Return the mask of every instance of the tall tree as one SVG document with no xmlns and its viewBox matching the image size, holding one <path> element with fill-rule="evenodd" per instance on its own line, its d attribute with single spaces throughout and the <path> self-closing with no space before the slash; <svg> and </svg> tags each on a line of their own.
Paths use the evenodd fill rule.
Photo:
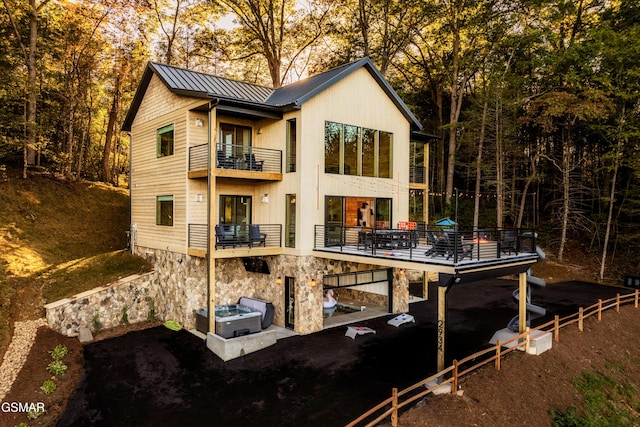
<svg viewBox="0 0 640 427">
<path fill-rule="evenodd" d="M 27 71 L 26 100 L 26 139 L 23 151 L 24 155 L 23 178 L 27 178 L 27 166 L 35 164 L 35 152 L 37 140 L 37 62 L 38 29 L 38 22 L 40 13 L 50 0 L 41 0 L 39 4 L 36 0 L 29 0 L 29 5 L 27 12 L 29 25 L 28 44 L 28 49 L 23 41 L 23 36 L 16 21 L 15 14 L 16 9 L 10 6 L 8 0 L 2 0 L 5 9 L 9 17 L 15 32 L 16 39 L 23 54 Z"/>
<path fill-rule="evenodd" d="M 234 49 L 228 53 L 232 60 L 247 60 L 256 56 L 260 56 L 266 60 L 271 83 L 274 88 L 280 87 L 287 78 L 290 70 L 295 66 L 296 61 L 323 33 L 323 25 L 330 9 L 319 2 L 308 2 L 308 9 L 304 9 L 294 0 L 220 0 L 236 16 L 239 27 L 231 31 L 235 36 Z"/>
</svg>

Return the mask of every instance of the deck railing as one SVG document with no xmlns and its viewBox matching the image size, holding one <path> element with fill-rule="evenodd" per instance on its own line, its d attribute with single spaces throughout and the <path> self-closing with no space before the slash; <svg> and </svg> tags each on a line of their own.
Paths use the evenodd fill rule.
<svg viewBox="0 0 640 427">
<path fill-rule="evenodd" d="M 426 184 L 426 169 L 425 167 L 415 166 L 410 166 L 409 171 L 410 179 L 410 183 Z"/>
<path fill-rule="evenodd" d="M 205 250 L 207 249 L 208 233 L 208 226 L 205 224 L 188 224 L 188 246 L 189 248 Z"/>
<path fill-rule="evenodd" d="M 189 147 L 189 171 L 208 170 L 208 144 L 200 144 L 202 145 L 193 146 Z"/>
<path fill-rule="evenodd" d="M 250 146 L 227 144 L 218 144 L 216 147 L 216 168 L 221 169 L 243 170 L 248 171 L 278 173 L 282 173 L 282 151 L 280 150 Z"/>
<path fill-rule="evenodd" d="M 269 247 L 282 247 L 282 224 L 223 224 L 215 227 L 211 232 L 214 233 L 216 249 L 220 250 L 227 249 Z M 188 224 L 188 248 L 207 250 L 208 230 L 208 226 L 205 224 Z"/>
<path fill-rule="evenodd" d="M 484 261 L 502 258 L 509 255 L 536 254 L 536 233 L 531 230 L 517 229 L 498 229 L 468 230 L 433 228 L 415 226 L 392 229 L 373 229 L 361 227 L 350 227 L 339 225 L 316 225 L 314 249 L 319 250 L 346 252 L 368 256 L 388 256 L 391 252 L 396 256 L 416 262 L 443 261 L 457 263 L 465 261 Z"/>
<path fill-rule="evenodd" d="M 216 162 L 215 167 L 219 169 L 241 170 L 246 171 L 278 173 L 282 173 L 282 151 L 273 149 L 249 146 L 226 144 L 217 144 L 215 156 Z M 207 170 L 209 153 L 208 148 L 208 143 L 195 146 L 189 147 L 189 171 Z"/>
<path fill-rule="evenodd" d="M 616 297 L 604 301 L 600 299 L 597 303 L 584 309 L 580 308 L 577 313 L 561 318 L 557 314 L 553 320 L 516 336 L 509 340 L 502 343 L 498 341 L 496 345 L 468 356 L 459 361 L 454 360 L 451 366 L 403 390 L 393 389 L 390 397 L 380 403 L 345 426 L 348 427 L 363 426 L 372 427 L 389 418 L 393 427 L 397 427 L 400 410 L 432 393 L 436 390 L 446 386 L 452 394 L 457 392 L 460 379 L 464 376 L 492 362 L 496 370 L 500 371 L 502 358 L 507 354 L 517 349 L 528 350 L 532 338 L 542 333 L 551 333 L 555 342 L 559 342 L 561 328 L 577 323 L 579 331 L 584 331 L 584 321 L 591 316 L 595 316 L 599 322 L 602 318 L 602 313 L 607 310 L 614 309 L 619 312 L 622 305 L 633 304 L 636 309 L 639 307 L 640 289 L 622 296 L 618 293 Z M 437 384 L 427 389 L 425 387 L 431 384 Z"/>
</svg>

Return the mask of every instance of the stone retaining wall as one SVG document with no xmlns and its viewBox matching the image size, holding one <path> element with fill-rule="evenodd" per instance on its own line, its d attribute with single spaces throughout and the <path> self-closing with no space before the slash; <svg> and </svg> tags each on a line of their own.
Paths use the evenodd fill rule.
<svg viewBox="0 0 640 427">
<path fill-rule="evenodd" d="M 45 305 L 47 323 L 54 330 L 66 336 L 78 336 L 79 328 L 86 326 L 95 331 L 102 328 L 111 328 L 126 323 L 134 323 L 144 321 L 154 317 L 154 304 L 152 289 L 157 285 L 157 275 L 155 271 L 146 274 L 127 277 L 105 287 L 100 287 Z"/>
</svg>

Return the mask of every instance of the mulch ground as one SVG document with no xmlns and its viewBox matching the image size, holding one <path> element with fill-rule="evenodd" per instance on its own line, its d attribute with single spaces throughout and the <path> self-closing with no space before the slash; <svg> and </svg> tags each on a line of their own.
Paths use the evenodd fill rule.
<svg viewBox="0 0 640 427">
<path fill-rule="evenodd" d="M 436 362 L 436 288 L 431 288 L 429 301 L 412 304 L 410 312 L 417 322 L 394 328 L 386 323 L 392 315 L 359 323 L 377 330 L 376 334 L 359 336 L 354 340 L 344 336 L 345 326 L 305 336 L 287 338 L 264 350 L 225 363 L 209 351 L 201 340 L 186 331 L 173 332 L 160 325 L 81 346 L 76 339 L 68 339 L 45 329 L 41 330 L 27 362 L 5 401 L 44 401 L 48 414 L 28 423 L 33 426 L 138 425 L 181 426 L 185 424 L 222 425 L 252 424 L 287 426 L 335 426 L 344 425 L 390 395 L 392 387 L 404 388 L 434 373 Z M 564 393 L 563 399 L 549 392 L 561 372 L 576 372 L 595 358 L 586 353 L 580 365 L 572 360 L 587 346 L 603 353 L 620 353 L 613 343 L 591 340 L 587 331 L 578 336 L 577 348 L 569 348 L 570 334 L 557 347 L 541 356 L 514 355 L 508 357 L 498 375 L 490 369 L 471 376 L 462 383 L 464 397 L 439 397 L 422 403 L 440 408 L 439 417 L 403 414 L 405 425 L 421 425 L 423 419 L 438 425 L 517 425 L 545 425 L 526 415 L 526 408 L 552 402 L 564 405 L 579 398 L 565 383 L 558 386 L 558 394 Z M 504 327 L 518 309 L 511 295 L 518 282 L 503 280 L 494 280 L 455 287 L 448 293 L 447 359 L 460 358 L 486 346 L 493 332 Z M 629 290 L 581 283 L 565 283 L 534 290 L 533 303 L 549 308 L 547 317 L 575 312 L 578 308 Z M 51 377 L 46 370 L 50 357 L 47 352 L 58 344 L 65 344 L 70 350 L 64 361 L 70 366 L 64 378 L 57 379 L 58 389 L 49 397 L 38 391 L 43 380 Z M 24 414 L 0 414 L 0 426 L 12 426 L 26 420 Z M 566 344 L 567 361 L 544 364 L 545 355 L 561 353 Z M 517 366 L 531 359 L 542 365 L 523 368 Z M 484 385 L 472 386 L 472 381 L 485 375 Z M 487 396 L 496 406 L 484 402 L 479 395 Z M 620 334 L 610 331 L 606 336 L 610 339 Z M 514 403 L 515 396 L 522 396 L 520 405 Z M 629 331 L 628 340 L 640 331 Z M 535 388 L 535 379 L 542 384 Z"/>
</svg>

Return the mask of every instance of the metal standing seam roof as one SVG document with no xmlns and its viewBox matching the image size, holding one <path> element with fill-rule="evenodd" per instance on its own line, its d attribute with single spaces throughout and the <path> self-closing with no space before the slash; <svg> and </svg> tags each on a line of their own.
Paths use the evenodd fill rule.
<svg viewBox="0 0 640 427">
<path fill-rule="evenodd" d="M 156 63 L 150 63 L 150 67 L 167 86 L 171 91 L 178 91 L 186 93 L 193 92 L 199 92 L 209 97 L 213 96 L 231 99 L 242 100 L 257 103 L 266 103 L 267 99 L 271 96 L 274 90 L 266 87 L 238 81 L 216 76 L 165 65 Z"/>
<path fill-rule="evenodd" d="M 122 127 L 124 131 L 129 131 L 153 74 L 157 75 L 170 91 L 180 95 L 208 99 L 217 99 L 221 101 L 246 103 L 253 104 L 256 108 L 263 107 L 271 109 L 275 108 L 283 111 L 294 108 L 299 108 L 307 100 L 326 89 L 354 71 L 364 67 L 403 114 L 410 123 L 412 128 L 421 130 L 422 126 L 417 119 L 373 64 L 368 57 L 355 62 L 350 63 L 277 89 L 273 89 L 257 85 L 152 62 L 147 66 Z"/>
</svg>

